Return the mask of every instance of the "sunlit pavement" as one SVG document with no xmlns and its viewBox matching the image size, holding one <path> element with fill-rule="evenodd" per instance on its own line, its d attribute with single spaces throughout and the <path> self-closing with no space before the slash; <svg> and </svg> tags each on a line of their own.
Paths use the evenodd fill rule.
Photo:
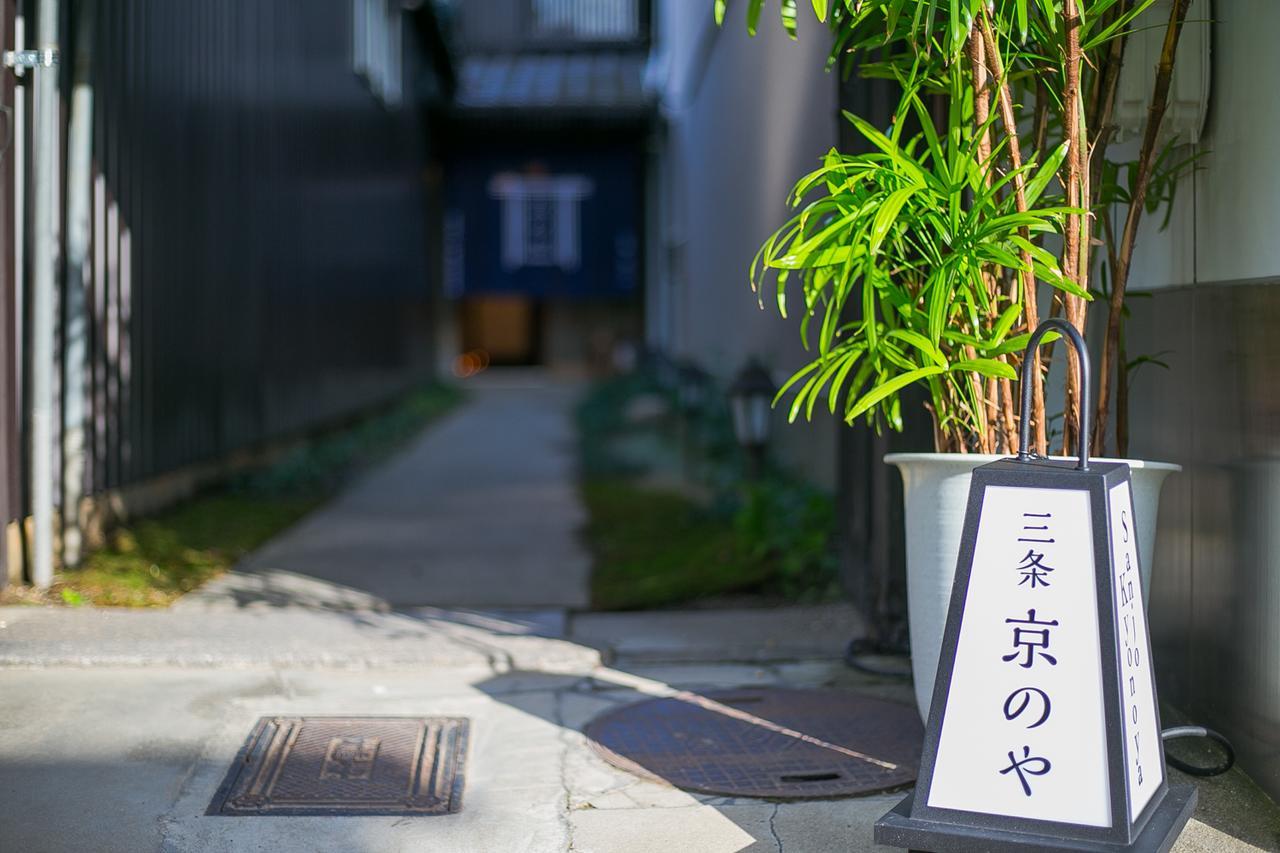
<svg viewBox="0 0 1280 853">
<path fill-rule="evenodd" d="M 587 745 L 580 729 L 600 712 L 647 696 L 741 685 L 832 686 L 910 703 L 908 686 L 859 675 L 832 658 L 830 630 L 797 635 L 796 623 L 826 624 L 838 611 L 717 614 L 727 639 L 720 650 L 694 630 L 702 613 L 590 615 L 581 633 L 615 638 L 603 651 L 579 641 L 571 619 L 566 640 L 537 635 L 554 632 L 554 613 L 488 615 L 472 612 L 381 613 L 374 611 L 269 612 L 317 647 L 328 629 L 340 642 L 328 659 L 267 635 L 252 653 L 225 646 L 226 659 L 187 657 L 196 637 L 210 625 L 193 615 L 184 634 L 169 620 L 155 624 L 174 635 L 176 652 L 147 639 L 140 620 L 91 619 L 69 640 L 52 636 L 86 613 L 8 608 L 0 612 L 6 666 L 0 674 L 0 710 L 17 723 L 0 733 L 0 837 L 15 851 L 417 851 L 796 851 L 871 850 L 871 825 L 900 795 L 784 804 L 691 794 L 607 766 Z M 461 814 L 436 817 L 213 817 L 203 814 L 248 731 L 262 715 L 465 715 L 473 723 Z M 1200 813 L 1174 850 L 1277 850 L 1274 809 L 1244 778 L 1234 774 L 1203 790 Z M 130 632 L 142 637 L 128 662 L 119 656 Z M 687 650 L 673 649 L 670 631 L 691 634 Z M 413 661 L 405 647 L 435 648 Z M 363 637 L 358 649 L 345 641 L 353 630 Z M 163 619 L 172 613 L 127 614 Z"/>
<path fill-rule="evenodd" d="M 399 456 L 357 481 L 337 498 L 249 557 L 235 574 L 206 586 L 193 600 L 246 602 L 262 599 L 273 573 L 285 572 L 331 582 L 394 606 L 585 607 L 588 603 L 589 559 L 576 534 L 584 519 L 573 476 L 577 450 L 571 410 L 579 384 L 534 371 L 489 371 L 464 384 L 469 400 L 430 429 Z"/>
<path fill-rule="evenodd" d="M 888 807 L 892 798 L 790 806 L 689 794 L 612 769 L 587 748 L 579 729 L 604 709 L 678 687 L 691 689 L 746 684 L 812 684 L 847 678 L 841 666 L 832 662 L 652 663 L 601 665 L 596 650 L 574 643 L 519 635 L 520 620 L 510 620 L 509 636 L 484 637 L 487 630 L 453 623 L 413 630 L 376 619 L 417 621 L 408 616 L 370 614 L 372 632 L 391 634 L 385 645 L 394 649 L 407 629 L 417 640 L 474 650 L 456 663 L 409 666 L 366 643 L 361 660 L 346 658 L 324 666 L 277 666 L 262 658 L 235 664 L 98 666 L 89 641 L 73 656 L 65 643 L 60 653 L 83 664 L 6 670 L 1 706 L 21 724 L 0 734 L 0 824 L 15 850 L 424 850 L 473 851 L 650 850 L 682 840 L 696 851 L 775 850 L 774 832 L 795 837 L 795 849 L 821 850 Z M 461 814 L 426 818 L 228 818 L 203 815 L 252 723 L 263 715 L 458 715 L 472 719 L 472 738 Z M 30 637 L 35 628 L 10 609 L 2 618 L 20 617 L 4 631 Z M 901 697 L 902 687 L 868 686 Z"/>
<path fill-rule="evenodd" d="M 32 853 L 47 851 L 378 851 L 531 851 L 697 852 L 871 850 L 872 823 L 902 795 L 790 803 L 691 794 L 614 769 L 592 752 L 580 730 L 606 709 L 650 696 L 742 685 L 828 686 L 898 701 L 910 713 L 913 693 L 907 684 L 859 674 L 838 661 L 843 642 L 860 630 L 855 612 L 845 605 L 760 611 L 707 611 L 573 615 L 545 586 L 565 585 L 569 604 L 585 593 L 585 566 L 558 573 L 532 538 L 520 549 L 501 539 L 473 544 L 509 574 L 540 577 L 529 599 L 498 590 L 490 607 L 467 609 L 415 595 L 396 606 L 380 593 L 404 589 L 358 573 L 354 547 L 319 571 L 284 556 L 321 553 L 334 544 L 335 529 L 360 538 L 382 505 L 379 484 L 401 484 L 401 499 L 414 500 L 409 482 L 482 482 L 450 467 L 492 459 L 468 446 L 473 415 L 502 409 L 509 423 L 521 423 L 521 406 L 533 407 L 542 430 L 524 429 L 524 452 L 548 454 L 563 437 L 564 389 L 489 388 L 402 455 L 250 561 L 250 570 L 164 611 L 100 611 L 58 608 L 0 608 L 0 714 L 13 723 L 0 732 L 0 849 Z M 458 715 L 472 720 L 461 813 L 434 817 L 223 817 L 204 814 L 249 730 L 262 715 Z M 1274 807 L 1241 775 L 1234 773 L 1201 788 L 1201 807 L 1174 851 L 1280 850 L 1280 820 Z M 549 510 L 534 523 L 556 552 L 582 559 L 572 531 L 581 518 L 565 457 L 510 475 L 548 500 Z M 462 542 L 438 544 L 431 538 L 490 530 L 492 504 L 476 495 L 450 510 L 448 525 L 423 525 L 423 539 L 405 521 L 392 539 L 406 548 L 460 556 L 460 565 L 475 565 Z M 508 469 L 520 453 L 494 451 Z M 346 512 L 367 517 L 360 524 L 343 520 Z M 442 453 L 441 436 L 457 449 Z M 481 574 L 475 590 L 494 580 Z"/>
</svg>

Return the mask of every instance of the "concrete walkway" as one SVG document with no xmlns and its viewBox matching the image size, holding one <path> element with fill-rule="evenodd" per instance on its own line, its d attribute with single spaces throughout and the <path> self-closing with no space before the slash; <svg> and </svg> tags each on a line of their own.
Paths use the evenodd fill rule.
<svg viewBox="0 0 1280 853">
<path fill-rule="evenodd" d="M 19 853 L 423 853 L 742 853 L 873 851 L 872 825 L 902 794 L 792 803 L 692 794 L 615 769 L 594 753 L 581 730 L 598 713 L 650 696 L 746 685 L 819 686 L 888 698 L 915 714 L 910 684 L 857 674 L 839 662 L 842 645 L 861 630 L 856 612 L 846 605 L 768 610 L 590 614 L 567 611 L 587 602 L 587 561 L 575 537 L 581 514 L 573 488 L 567 407 L 570 388 L 489 385 L 479 388 L 469 405 L 431 429 L 417 444 L 246 562 L 242 569 L 167 610 L 133 611 L 23 607 L 0 608 L 0 851 Z M 260 716 L 450 715 L 472 722 L 461 813 L 436 817 L 218 817 L 204 814 L 238 750 Z M 1173 849 L 1177 852 L 1280 850 L 1280 812 L 1237 771 L 1202 786 L 1199 814 Z"/>
<path fill-rule="evenodd" d="M 860 675 L 832 658 L 832 624 L 856 625 L 856 618 L 835 608 L 714 613 L 726 641 L 718 646 L 696 627 L 703 613 L 590 615 L 580 629 L 570 617 L 563 638 L 548 637 L 548 620 L 446 610 L 391 612 L 260 608 L 107 614 L 52 608 L 0 608 L 0 830 L 0 849 L 34 853 L 238 853 L 244 851 L 291 853 L 665 853 L 673 849 L 712 853 L 889 852 L 871 843 L 872 825 L 902 793 L 848 799 L 781 803 L 689 793 L 618 770 L 597 757 L 581 731 L 589 720 L 613 707 L 670 691 L 767 684 L 847 690 L 902 702 L 904 713 L 914 713 L 910 685 Z M 461 814 L 438 817 L 230 818 L 204 815 L 248 731 L 260 716 L 465 715 L 472 731 Z M 1237 770 L 1201 783 L 1201 806 L 1173 853 L 1280 850 L 1280 812 Z M 685 631 L 700 641 L 678 650 L 665 633 Z M 192 657 L 200 633 L 216 638 L 202 656 Z M 161 637 L 172 632 L 180 652 L 165 650 Z M 248 641 L 256 632 L 261 642 L 251 654 Z"/>
<path fill-rule="evenodd" d="M 550 380 L 543 375 L 494 372 L 467 384 L 470 399 L 406 450 L 245 561 L 234 573 L 206 587 L 197 598 L 287 603 L 289 594 L 276 580 L 282 573 L 324 580 L 396 606 L 430 605 L 456 607 L 587 607 L 589 560 L 576 536 L 583 519 L 572 474 L 576 450 L 570 411 L 576 386 Z"/>
</svg>

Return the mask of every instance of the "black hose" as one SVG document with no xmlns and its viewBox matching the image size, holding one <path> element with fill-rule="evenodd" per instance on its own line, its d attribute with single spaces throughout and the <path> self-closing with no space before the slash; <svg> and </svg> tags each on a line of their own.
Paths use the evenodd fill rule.
<svg viewBox="0 0 1280 853">
<path fill-rule="evenodd" d="M 1218 743 L 1225 754 L 1225 761 L 1220 765 L 1205 767 L 1188 764 L 1172 756 L 1166 750 L 1166 760 L 1169 765 L 1187 774 L 1199 777 L 1207 777 L 1219 775 L 1231 769 L 1235 762 L 1235 752 L 1229 740 L 1220 733 L 1202 726 L 1187 725 L 1168 728 L 1161 732 L 1162 740 L 1166 742 L 1175 739 L 1189 737 L 1207 738 Z"/>
</svg>

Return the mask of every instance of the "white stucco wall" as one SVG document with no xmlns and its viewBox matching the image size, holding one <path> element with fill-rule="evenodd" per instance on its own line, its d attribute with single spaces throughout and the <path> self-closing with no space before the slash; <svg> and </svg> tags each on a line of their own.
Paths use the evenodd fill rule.
<svg viewBox="0 0 1280 853">
<path fill-rule="evenodd" d="M 786 197 L 797 179 L 814 168 L 837 139 L 837 79 L 823 70 L 831 36 L 809 13 L 801 15 L 799 40 L 788 39 L 770 6 L 754 39 L 747 35 L 741 5 L 730 4 L 729 18 L 718 31 L 712 21 L 710 0 L 658 0 L 659 51 L 650 80 L 661 93 L 667 133 L 659 145 L 664 216 L 660 217 L 662 246 L 649 256 L 662 260 L 651 272 L 648 310 L 651 341 L 692 358 L 723 378 L 733 375 L 750 356 L 758 356 L 783 380 L 807 360 L 798 338 L 798 318 L 781 319 L 769 299 L 761 311 L 748 287 L 748 267 L 758 247 L 787 217 Z M 832 484 L 835 428 L 831 417 L 815 418 L 815 424 L 786 426 L 779 416 L 779 451 L 819 483 Z"/>
<path fill-rule="evenodd" d="M 1280 4 L 1274 0 L 1231 0 L 1214 4 L 1211 60 L 1211 89 L 1207 123 L 1200 147 L 1205 153 L 1198 172 L 1182 180 L 1177 193 L 1170 225 L 1163 233 L 1158 230 L 1160 216 L 1146 216 L 1137 240 L 1130 287 L 1138 291 L 1197 283 L 1238 282 L 1280 276 L 1280 217 L 1276 214 L 1280 191 L 1280 98 L 1274 89 L 1280 78 L 1280 51 L 1275 50 L 1275 39 L 1280 30 Z"/>
</svg>

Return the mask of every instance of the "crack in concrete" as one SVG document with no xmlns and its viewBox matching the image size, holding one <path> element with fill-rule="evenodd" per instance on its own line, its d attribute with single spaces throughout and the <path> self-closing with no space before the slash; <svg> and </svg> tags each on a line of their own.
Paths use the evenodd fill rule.
<svg viewBox="0 0 1280 853">
<path fill-rule="evenodd" d="M 559 730 L 557 738 L 561 747 L 558 772 L 559 782 L 562 792 L 562 805 L 559 816 L 563 827 L 566 853 L 572 853 L 575 848 L 572 814 L 573 809 L 569 762 L 572 745 L 571 740 L 573 733 L 566 725 L 563 704 L 563 695 L 568 689 L 563 688 L 553 691 L 555 698 L 553 705 L 554 721 Z"/>
<path fill-rule="evenodd" d="M 781 804 L 775 802 L 774 807 L 769 819 L 769 830 L 776 845 L 777 853 L 783 853 L 783 842 L 777 831 L 775 822 L 780 810 Z"/>
</svg>

